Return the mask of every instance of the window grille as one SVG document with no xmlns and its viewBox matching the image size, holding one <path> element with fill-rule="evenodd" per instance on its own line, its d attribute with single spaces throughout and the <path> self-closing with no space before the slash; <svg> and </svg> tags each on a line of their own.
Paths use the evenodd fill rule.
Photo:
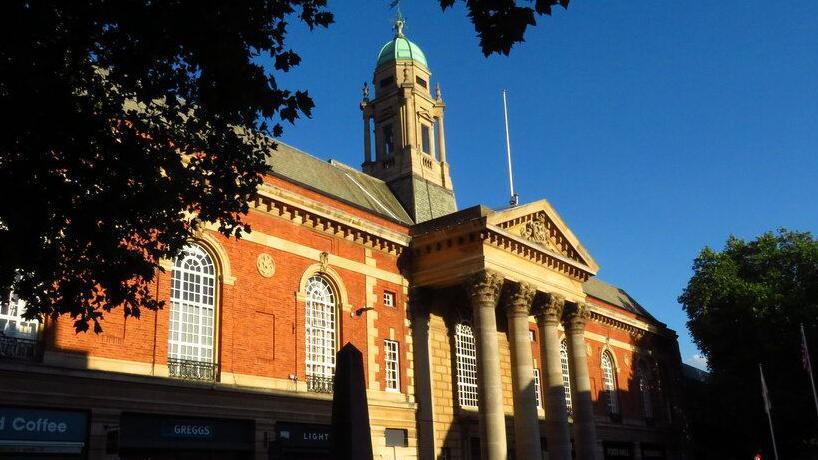
<svg viewBox="0 0 818 460">
<path fill-rule="evenodd" d="M 535 390 L 535 399 L 537 408 L 542 406 L 541 386 L 540 379 L 540 370 L 536 366 L 533 370 L 534 377 L 533 382 Z"/>
<path fill-rule="evenodd" d="M 307 377 L 330 378 L 334 375 L 336 346 L 336 301 L 334 291 L 326 278 L 320 275 L 314 275 L 307 281 L 306 294 L 305 340 L 306 346 L 306 371 Z"/>
<path fill-rule="evenodd" d="M 617 389 L 616 386 L 615 369 L 612 357 L 609 351 L 605 351 L 602 356 L 601 363 L 603 388 L 606 394 L 608 411 L 611 414 L 619 414 Z"/>
<path fill-rule="evenodd" d="M 400 391 L 399 383 L 400 378 L 399 371 L 399 345 L 397 341 L 389 340 L 385 340 L 384 344 L 385 354 L 385 377 L 386 389 L 389 391 Z"/>
<path fill-rule="evenodd" d="M 391 292 L 387 291 L 385 291 L 383 297 L 383 301 L 385 306 L 388 307 L 394 307 L 395 305 L 395 294 Z"/>
<path fill-rule="evenodd" d="M 560 349 L 560 355 L 564 390 L 567 413 L 572 415 L 572 405 L 571 388 L 567 341 L 563 339 Z"/>
<path fill-rule="evenodd" d="M 648 419 L 653 419 L 653 411 L 650 387 L 650 381 L 648 371 L 644 361 L 640 361 L 637 367 L 637 378 L 641 397 L 643 416 Z"/>
<path fill-rule="evenodd" d="M 184 248 L 175 260 L 172 275 L 170 300 L 171 304 L 170 313 L 168 345 L 168 360 L 175 363 L 182 362 L 186 363 L 185 367 L 189 369 L 192 363 L 211 364 L 215 362 L 214 357 L 216 272 L 212 257 L 199 245 L 191 244 Z M 215 372 L 205 371 L 202 375 L 208 375 L 209 380 L 215 380 Z M 187 378 L 182 373 L 176 376 Z"/>
<path fill-rule="evenodd" d="M 478 407 L 478 387 L 477 366 L 476 347 L 472 327 L 468 324 L 464 323 L 456 324 L 455 331 L 455 347 L 458 399 L 460 407 Z"/>
</svg>

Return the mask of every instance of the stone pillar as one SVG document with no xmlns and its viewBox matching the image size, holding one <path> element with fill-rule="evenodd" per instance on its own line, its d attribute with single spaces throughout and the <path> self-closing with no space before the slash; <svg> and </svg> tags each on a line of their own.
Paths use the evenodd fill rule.
<svg viewBox="0 0 818 460">
<path fill-rule="evenodd" d="M 441 116 L 437 117 L 438 125 L 438 161 L 444 163 L 447 161 L 446 159 L 445 138 L 443 116 L 441 112 Z"/>
<path fill-rule="evenodd" d="M 415 288 L 410 292 L 409 305 L 409 310 L 412 328 L 414 365 L 415 396 L 417 404 L 417 425 L 418 459 L 423 460 L 434 460 L 435 445 L 434 434 L 434 421 L 431 357 L 429 343 L 429 310 L 430 294 L 425 288 Z"/>
<path fill-rule="evenodd" d="M 545 370 L 546 432 L 549 456 L 549 460 L 571 460 L 571 445 L 566 402 L 562 373 L 558 327 L 562 317 L 564 306 L 564 297 L 558 294 L 548 294 L 539 302 L 535 311 L 540 334 L 540 352 Z"/>
<path fill-rule="evenodd" d="M 365 112 L 363 117 L 364 139 L 364 144 L 365 162 L 368 163 L 372 162 L 371 147 L 371 142 L 370 119 L 369 114 Z"/>
<path fill-rule="evenodd" d="M 528 320 L 532 303 L 536 290 L 527 283 L 521 282 L 512 286 L 509 298 L 505 306 L 508 318 L 509 338 L 511 356 L 512 386 L 514 414 L 514 433 L 516 457 L 522 459 L 541 460 L 540 434 L 533 374 L 533 359 L 529 334 Z"/>
<path fill-rule="evenodd" d="M 583 302 L 569 304 L 566 310 L 567 316 L 566 330 L 568 338 L 568 346 L 574 407 L 574 435 L 577 460 L 595 460 L 597 444 L 590 383 L 587 363 L 586 344 L 584 338 L 584 329 L 589 313 L 587 305 Z"/>
<path fill-rule="evenodd" d="M 488 460 L 503 460 L 507 458 L 507 448 L 505 418 L 503 405 L 502 386 L 496 322 L 496 307 L 503 280 L 502 275 L 487 270 L 471 275 L 464 285 L 472 306 L 477 355 L 479 421 L 481 438 L 481 458 Z"/>
</svg>

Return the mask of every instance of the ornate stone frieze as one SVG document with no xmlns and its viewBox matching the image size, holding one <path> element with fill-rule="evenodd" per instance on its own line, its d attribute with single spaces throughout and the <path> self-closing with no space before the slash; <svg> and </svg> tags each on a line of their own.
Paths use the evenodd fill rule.
<svg viewBox="0 0 818 460">
<path fill-rule="evenodd" d="M 506 300 L 506 308 L 508 313 L 513 314 L 518 314 L 528 316 L 531 310 L 533 300 L 537 290 L 529 283 L 523 282 L 513 283 L 510 287 L 508 296 Z"/>
<path fill-rule="evenodd" d="M 468 277 L 464 284 L 468 295 L 473 301 L 482 302 L 491 302 L 496 303 L 503 284 L 504 278 L 498 273 L 488 270 L 483 270 Z"/>
<path fill-rule="evenodd" d="M 565 299 L 563 295 L 554 293 L 546 293 L 541 299 L 535 307 L 535 314 L 541 319 L 547 322 L 557 323 L 561 321 L 565 305 Z"/>
<path fill-rule="evenodd" d="M 590 310 L 585 302 L 573 302 L 566 305 L 565 312 L 567 324 L 569 330 L 580 331 L 584 330 L 585 325 L 590 316 Z"/>
<path fill-rule="evenodd" d="M 520 227 L 520 235 L 524 238 L 535 243 L 542 245 L 550 249 L 554 249 L 549 237 L 549 232 L 547 228 L 545 214 L 539 214 L 531 220 L 530 220 Z"/>
</svg>

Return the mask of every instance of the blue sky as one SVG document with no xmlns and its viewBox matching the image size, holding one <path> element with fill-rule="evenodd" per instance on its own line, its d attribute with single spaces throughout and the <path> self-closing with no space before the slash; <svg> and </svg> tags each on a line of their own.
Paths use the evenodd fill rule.
<svg viewBox="0 0 818 460">
<path fill-rule="evenodd" d="M 484 57 L 462 4 L 442 14 L 436 0 L 403 1 L 407 36 L 425 51 L 432 73 L 432 85 L 440 81 L 446 106 L 447 151 L 459 206 L 504 206 L 508 199 L 504 152 L 501 89 L 508 89 L 515 180 L 522 203 L 547 198 L 602 267 L 598 276 L 627 290 L 659 319 L 678 332 L 682 359 L 696 364 L 697 350 L 685 328 L 686 316 L 676 300 L 690 277 L 692 260 L 704 245 L 720 248 L 730 233 L 746 239 L 779 227 L 818 232 L 818 1 L 794 0 L 780 6 L 756 0 L 741 0 L 700 3 L 644 0 L 612 1 L 572 0 L 568 11 L 557 10 L 554 17 L 538 17 L 539 26 L 528 31 L 526 42 L 514 48 L 510 57 Z M 286 127 L 282 140 L 322 158 L 334 158 L 357 167 L 363 159 L 359 104 L 363 81 L 370 81 L 378 50 L 392 35 L 388 1 L 330 1 L 337 22 L 327 30 L 309 31 L 294 23 L 289 43 L 304 58 L 301 66 L 278 80 L 282 87 L 308 89 L 317 106 L 312 117 Z"/>
</svg>

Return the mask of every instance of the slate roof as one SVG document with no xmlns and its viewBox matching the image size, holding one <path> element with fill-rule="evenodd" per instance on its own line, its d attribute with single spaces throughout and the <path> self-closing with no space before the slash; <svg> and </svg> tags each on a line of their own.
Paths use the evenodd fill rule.
<svg viewBox="0 0 818 460">
<path fill-rule="evenodd" d="M 401 224 L 409 225 L 413 224 L 411 219 L 385 182 L 357 170 L 334 160 L 325 161 L 277 140 L 277 149 L 271 152 L 266 161 L 270 169 L 270 174 L 361 209 Z"/>
<path fill-rule="evenodd" d="M 583 288 L 587 295 L 594 297 L 627 311 L 649 319 L 663 325 L 624 290 L 618 287 L 595 278 L 591 278 L 583 284 Z"/>
</svg>

